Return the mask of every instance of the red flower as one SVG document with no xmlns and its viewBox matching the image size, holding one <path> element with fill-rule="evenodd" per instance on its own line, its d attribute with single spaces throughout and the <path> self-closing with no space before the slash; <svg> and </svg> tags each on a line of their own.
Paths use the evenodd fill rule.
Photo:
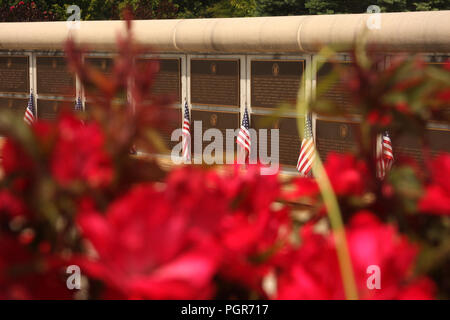
<svg viewBox="0 0 450 320">
<path fill-rule="evenodd" d="M 227 191 L 229 198 L 236 200 L 235 205 L 235 209 L 241 209 L 247 212 L 252 213 L 267 209 L 281 194 L 281 187 L 277 175 L 261 175 L 261 167 L 258 165 L 251 165 L 243 172 L 239 170 L 239 166 L 235 166 L 232 174 L 223 177 L 223 183 L 228 191 Z"/>
<path fill-rule="evenodd" d="M 0 190 L 0 214 L 4 212 L 10 216 L 11 217 L 21 216 L 25 215 L 26 210 L 24 205 L 22 201 L 15 195 L 9 191 L 7 190 Z"/>
<path fill-rule="evenodd" d="M 288 238 L 291 228 L 287 210 L 281 210 L 277 211 L 267 208 L 256 213 L 242 212 L 237 212 L 229 216 L 225 217 L 221 224 L 223 231 L 221 238 L 221 243 L 223 247 L 223 260 L 221 270 L 221 275 L 225 278 L 234 282 L 263 294 L 262 285 L 263 277 L 270 271 L 273 261 L 277 259 L 278 250 L 283 247 L 288 243 Z"/>
<path fill-rule="evenodd" d="M 14 173 L 28 171 L 32 166 L 31 160 L 28 156 L 16 142 L 11 139 L 7 139 L 3 145 L 1 153 L 2 157 L 1 165 L 6 176 L 10 175 Z"/>
<path fill-rule="evenodd" d="M 220 275 L 228 280 L 261 292 L 261 280 L 268 270 L 270 253 L 278 245 L 285 242 L 290 226 L 288 213 L 285 208 L 275 209 L 271 206 L 280 195 L 280 186 L 277 176 L 273 175 L 261 176 L 259 166 L 249 166 L 245 172 L 241 172 L 237 166 L 221 175 L 211 170 L 207 171 L 190 168 L 184 168 L 172 172 L 167 182 L 167 187 L 164 193 L 168 200 L 174 212 L 181 212 L 190 218 L 191 227 L 189 231 L 193 238 L 205 239 L 209 242 L 217 244 L 223 257 L 220 269 Z"/>
<path fill-rule="evenodd" d="M 357 288 L 361 299 L 429 299 L 433 297 L 434 289 L 433 283 L 425 278 L 411 279 L 411 270 L 417 254 L 417 248 L 407 240 L 405 236 L 399 235 L 394 227 L 381 223 L 375 216 L 368 212 L 360 212 L 354 216 L 346 230 L 348 244 Z M 345 298 L 334 241 L 332 235 L 325 236 L 313 233 L 311 225 L 302 229 L 302 244 L 299 250 L 294 252 L 290 261 L 282 270 L 278 278 L 278 292 L 275 298 L 282 299 L 341 299 Z M 367 285 L 368 279 L 372 274 L 367 272 L 369 266 L 379 266 L 381 289 L 369 289 Z"/>
<path fill-rule="evenodd" d="M 378 123 L 380 116 L 379 112 L 374 110 L 370 112 L 367 117 L 368 121 L 371 125 L 374 125 Z"/>
<path fill-rule="evenodd" d="M 395 104 L 395 109 L 400 112 L 406 114 L 407 114 L 411 113 L 410 108 L 407 102 L 403 101 L 402 101 Z"/>
<path fill-rule="evenodd" d="M 450 61 L 446 61 L 444 64 L 443 68 L 444 66 L 444 70 L 445 69 L 449 71 L 450 71 Z"/>
<path fill-rule="evenodd" d="M 263 294 L 262 285 L 262 280 L 269 270 L 273 259 L 275 259 L 279 249 L 288 242 L 288 236 L 291 229 L 289 214 L 286 207 L 281 206 L 276 209 L 273 205 L 279 196 L 281 190 L 277 175 L 260 175 L 260 166 L 249 166 L 245 172 L 240 172 L 238 166 L 232 175 L 223 177 L 223 184 L 227 186 L 233 209 L 228 215 L 224 216 L 220 224 L 220 242 L 223 247 L 223 261 L 220 273 L 226 279 Z"/>
<path fill-rule="evenodd" d="M 78 219 L 79 226 L 86 239 L 90 241 L 98 255 L 98 259 L 83 258 L 75 263 L 80 264 L 83 272 L 93 278 L 103 280 L 106 288 L 103 298 L 156 299 L 193 299 L 210 297 L 212 290 L 211 279 L 217 269 L 218 253 L 214 245 L 191 237 L 189 230 L 189 216 L 170 209 L 172 203 L 165 198 L 163 193 L 157 191 L 149 184 L 136 187 L 119 199 L 112 203 L 105 216 L 93 211 L 82 212 Z"/>
<path fill-rule="evenodd" d="M 231 195 L 228 194 L 228 187 L 223 179 L 218 173 L 213 170 L 199 170 L 192 167 L 185 167 L 178 170 L 173 170 L 167 180 L 167 186 L 163 195 L 171 205 L 172 210 L 190 218 L 190 223 L 192 227 L 191 232 L 195 233 L 199 236 L 209 236 L 218 232 L 220 227 L 218 223 L 223 216 L 230 212 Z"/>
<path fill-rule="evenodd" d="M 368 122 L 372 125 L 376 125 L 385 126 L 389 125 L 392 121 L 392 115 L 388 113 L 384 114 L 383 114 L 378 111 L 374 110 L 370 112 L 367 117 Z"/>
<path fill-rule="evenodd" d="M 12 179 L 12 184 L 14 191 L 23 191 L 28 184 L 33 180 L 32 176 L 36 167 L 30 152 L 28 151 L 32 148 L 27 149 L 28 146 L 22 146 L 16 141 L 10 138 L 7 138 L 1 150 L 2 160 L 1 164 L 4 172 L 7 177 Z M 38 149 L 44 153 L 52 148 L 55 129 L 48 123 L 43 121 L 38 121 L 33 123 L 31 128 L 34 135 L 33 145 L 38 147 Z"/>
<path fill-rule="evenodd" d="M 315 197 L 319 192 L 319 188 L 315 180 L 311 178 L 305 178 L 297 178 L 292 181 L 292 184 L 295 190 L 289 190 L 284 193 L 284 199 L 291 201 L 296 200 L 300 198 L 306 198 Z"/>
<path fill-rule="evenodd" d="M 425 195 L 422 198 L 419 203 L 419 207 L 420 211 L 441 215 L 450 215 L 450 181 L 448 178 L 450 175 L 450 154 L 443 154 L 435 159 L 432 164 L 432 171 L 433 179 L 432 183 L 426 187 Z"/>
<path fill-rule="evenodd" d="M 76 181 L 85 181 L 92 187 L 103 187 L 111 183 L 113 176 L 112 162 L 105 149 L 105 145 L 103 133 L 97 124 L 93 123 L 84 124 L 72 115 L 63 115 L 58 123 L 59 135 L 51 160 L 51 169 L 55 178 L 60 184 L 65 186 Z"/>
<path fill-rule="evenodd" d="M 366 165 L 363 161 L 356 159 L 352 154 L 342 154 L 330 153 L 325 164 L 325 169 L 334 190 L 336 194 L 341 196 L 360 195 L 365 191 L 365 180 L 367 176 L 367 169 Z"/>
<path fill-rule="evenodd" d="M 0 239 L 0 299 L 71 299 L 74 293 L 67 288 L 65 283 L 67 275 L 64 271 L 63 264 L 57 259 L 46 257 L 36 255 L 25 246 L 19 243 L 16 239 L 9 236 L 3 235 Z"/>
<path fill-rule="evenodd" d="M 442 101 L 443 102 L 449 102 L 450 100 L 450 89 L 445 89 L 437 93 L 438 97 L 438 99 Z"/>
</svg>

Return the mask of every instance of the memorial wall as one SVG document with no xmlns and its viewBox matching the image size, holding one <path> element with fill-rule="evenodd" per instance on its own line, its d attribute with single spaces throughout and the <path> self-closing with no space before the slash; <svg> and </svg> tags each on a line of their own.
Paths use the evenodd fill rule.
<svg viewBox="0 0 450 320">
<path fill-rule="evenodd" d="M 30 90 L 30 59 L 28 55 L 0 55 L 0 108 L 6 108 L 11 110 L 18 114 L 23 116 L 26 107 L 28 95 Z"/>
<path fill-rule="evenodd" d="M 250 77 L 250 99 L 249 103 L 252 113 L 251 117 L 252 121 L 251 126 L 256 129 L 258 140 L 258 155 L 267 153 L 273 157 L 279 158 L 281 164 L 286 168 L 295 168 L 297 162 L 301 144 L 301 138 L 298 132 L 296 112 L 295 109 L 298 92 L 301 91 L 299 98 L 304 100 L 306 90 L 302 85 L 302 78 L 304 74 L 307 61 L 306 57 L 299 56 L 297 57 L 284 57 L 270 58 L 258 57 L 249 59 Z M 279 139 L 278 154 L 272 148 L 272 138 L 271 129 L 279 129 Z M 261 134 L 259 129 L 267 129 L 267 145 L 263 144 L 259 136 Z M 267 150 L 261 150 L 262 147 Z"/>
<path fill-rule="evenodd" d="M 342 55 L 326 61 L 316 61 L 315 71 L 316 88 L 324 86 L 326 90 L 319 92 L 316 89 L 316 99 L 321 99 L 327 101 L 343 115 L 346 119 L 323 117 L 315 117 L 315 139 L 316 147 L 323 162 L 330 152 L 337 152 L 341 153 L 357 151 L 356 138 L 359 128 L 358 117 L 362 114 L 354 105 L 346 85 L 345 79 L 341 78 L 335 79 L 329 85 L 329 77 L 333 74 L 344 74 L 353 63 L 348 55 Z M 318 62 L 322 62 L 321 68 L 317 68 Z"/>
<path fill-rule="evenodd" d="M 266 153 L 277 156 L 271 146 L 271 129 L 279 129 L 279 160 L 285 170 L 295 170 L 301 144 L 297 123 L 299 115 L 295 111 L 296 100 L 308 97 L 326 99 L 333 102 L 346 117 L 327 117 L 312 114 L 313 136 L 321 158 L 325 159 L 330 152 L 347 152 L 355 149 L 361 114 L 352 102 L 343 79 L 339 79 L 323 93 L 317 94 L 316 89 L 328 81 L 330 73 L 336 68 L 344 70 L 353 64 L 345 50 L 331 60 L 323 61 L 323 67 L 317 70 L 319 43 L 354 45 L 354 30 L 366 15 L 339 15 L 318 17 L 275 17 L 268 19 L 258 18 L 167 21 L 136 21 L 137 39 L 156 48 L 158 52 L 141 56 L 135 63 L 157 60 L 161 64 L 151 91 L 152 97 L 170 96 L 175 103 L 163 111 L 171 114 L 172 122 L 160 133 L 169 151 L 179 141 L 171 141 L 170 136 L 173 130 L 181 127 L 184 103 L 187 102 L 191 112 L 191 130 L 193 138 L 214 127 L 223 133 L 223 151 L 230 142 L 236 151 L 235 138 L 225 136 L 226 129 L 238 130 L 246 107 L 249 113 L 250 127 L 257 130 L 268 129 L 267 145 L 260 145 L 258 135 L 252 143 L 252 154 Z M 69 72 L 61 49 L 64 36 L 50 28 L 48 23 L 41 23 L 42 29 L 53 41 L 48 41 L 27 24 L 20 24 L 29 34 L 21 47 L 8 34 L 9 24 L 3 24 L 0 34 L 0 107 L 12 110 L 22 117 L 25 111 L 30 92 L 34 93 L 38 118 L 53 120 L 63 105 L 73 106 L 76 98 L 81 94 L 84 109 L 88 111 L 93 107 L 92 101 L 83 95 L 83 91 L 74 75 Z M 439 65 L 450 59 L 450 42 L 448 38 L 450 11 L 435 13 L 422 13 L 382 14 L 386 29 L 368 39 L 379 46 L 383 62 L 379 68 L 389 66 L 390 58 L 398 51 L 423 54 L 427 63 Z M 108 76 L 113 68 L 114 42 L 113 32 L 122 29 L 120 22 L 107 22 L 111 30 L 96 22 L 83 22 L 78 41 L 98 50 L 85 55 L 84 60 Z M 450 151 L 450 125 L 437 119 L 428 124 L 431 152 Z M 419 143 L 412 136 L 391 136 L 396 155 L 408 155 L 422 161 Z M 201 147 L 192 147 L 192 154 L 198 156 L 210 142 L 201 140 Z M 202 129 L 194 132 L 194 121 L 202 122 Z M 233 28 L 241 28 L 245 22 L 245 32 L 232 32 Z M 105 32 L 99 39 L 94 32 L 99 28 Z M 126 94 L 116 97 L 116 102 L 126 99 Z M 405 25 L 412 18 L 418 23 Z M 336 26 L 336 30 L 329 30 L 324 26 Z M 340 33 L 339 41 L 333 37 Z M 215 20 L 214 24 L 203 24 Z"/>
<path fill-rule="evenodd" d="M 429 145 L 431 156 L 435 156 L 443 151 L 450 152 L 450 124 L 439 119 L 434 119 L 428 123 L 427 128 L 426 138 Z M 416 137 L 406 134 L 399 136 L 393 136 L 392 141 L 394 150 L 398 156 L 404 156 L 411 157 L 420 163 L 423 163 L 424 157 L 420 141 L 418 141 Z M 444 63 L 450 61 L 450 55 L 444 55 L 436 54 L 434 55 L 425 55 L 424 59 L 428 64 L 443 67 Z M 450 103 L 445 112 L 450 112 Z"/>
<path fill-rule="evenodd" d="M 152 88 L 151 97 L 169 96 L 175 103 L 164 111 L 170 114 L 171 122 L 159 133 L 169 152 L 179 141 L 171 141 L 171 132 L 181 126 L 183 106 L 186 100 L 191 110 L 191 122 L 200 121 L 203 127 L 194 134 L 200 134 L 201 148 L 192 148 L 192 154 L 201 153 L 210 142 L 201 139 L 206 129 L 217 128 L 223 135 L 223 150 L 232 143 L 236 154 L 235 138 L 226 135 L 226 129 L 239 129 L 245 107 L 250 115 L 250 127 L 256 130 L 257 136 L 253 142 L 254 154 L 266 154 L 278 158 L 284 169 L 295 170 L 301 143 L 297 122 L 298 116 L 294 110 L 297 98 L 304 99 L 306 94 L 315 92 L 315 88 L 323 83 L 335 68 L 346 69 L 353 63 L 345 53 L 330 61 L 325 61 L 317 73 L 314 65 L 312 75 L 306 75 L 306 64 L 317 64 L 314 55 L 267 55 L 166 55 L 140 57 L 136 63 L 144 63 L 152 60 L 159 61 L 159 69 Z M 0 108 L 8 108 L 23 117 L 30 92 L 34 93 L 38 118 L 53 120 L 63 105 L 72 107 L 77 96 L 83 92 L 73 74 L 67 70 L 66 60 L 62 53 L 23 52 L 19 54 L 9 51 L 0 52 Z M 360 113 L 354 106 L 342 79 L 338 79 L 331 87 L 315 97 L 333 102 L 346 117 L 325 117 L 313 114 L 313 134 L 320 157 L 324 160 L 330 152 L 350 152 L 356 149 L 356 135 L 359 128 Z M 450 127 L 448 123 L 433 120 L 428 127 L 431 152 L 436 155 L 439 151 L 450 151 Z M 392 136 L 396 156 L 411 156 L 419 161 L 423 161 L 419 143 L 411 136 Z M 113 57 L 110 53 L 96 53 L 85 56 L 84 61 L 108 76 L 112 73 Z M 428 63 L 439 65 L 450 59 L 448 55 L 425 55 Z M 278 151 L 271 148 L 271 129 L 279 129 L 279 146 Z M 261 145 L 258 136 L 259 129 L 267 129 L 267 144 Z M 94 106 L 89 98 L 83 97 L 85 111 Z M 126 99 L 124 95 L 115 98 L 117 102 Z M 302 83 L 304 74 L 306 81 Z"/>
</svg>

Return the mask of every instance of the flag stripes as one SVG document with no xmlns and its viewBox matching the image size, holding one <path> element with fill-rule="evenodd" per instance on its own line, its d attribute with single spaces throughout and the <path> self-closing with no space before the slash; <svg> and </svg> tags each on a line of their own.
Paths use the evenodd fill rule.
<svg viewBox="0 0 450 320">
<path fill-rule="evenodd" d="M 35 117 L 34 98 L 33 93 L 31 91 L 30 96 L 23 120 L 29 125 L 30 125 L 35 121 Z"/>
<path fill-rule="evenodd" d="M 313 163 L 315 158 L 315 148 L 313 139 L 311 121 L 308 115 L 305 121 L 305 127 L 304 138 L 302 141 L 300 152 L 297 164 L 297 169 L 302 176 L 308 176 L 312 168 Z"/>
<path fill-rule="evenodd" d="M 391 169 L 394 159 L 392 144 L 390 137 L 387 131 L 378 137 L 378 142 L 379 146 L 377 152 L 378 155 L 377 160 L 376 168 L 377 172 L 377 177 L 383 180 L 387 172 Z"/>
<path fill-rule="evenodd" d="M 247 107 L 245 107 L 245 109 L 244 113 L 240 130 L 237 139 L 237 143 L 240 147 L 241 149 L 241 153 L 242 151 L 245 159 L 250 153 L 251 147 L 251 139 L 249 129 L 249 117 Z"/>
<path fill-rule="evenodd" d="M 191 146 L 190 148 L 191 143 L 190 122 L 189 108 L 187 102 L 185 102 L 185 107 L 183 120 L 182 131 L 182 156 L 185 161 L 190 161 L 191 159 Z"/>
</svg>

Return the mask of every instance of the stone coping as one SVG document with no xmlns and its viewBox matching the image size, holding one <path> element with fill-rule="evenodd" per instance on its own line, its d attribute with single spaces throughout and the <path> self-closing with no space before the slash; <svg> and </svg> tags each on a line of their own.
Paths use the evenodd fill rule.
<svg viewBox="0 0 450 320">
<path fill-rule="evenodd" d="M 133 25 L 135 38 L 138 42 L 159 52 L 172 53 L 180 52 L 191 53 L 316 53 L 324 46 L 329 45 L 339 46 L 339 50 L 345 51 L 356 43 L 359 34 L 365 30 L 368 42 L 377 50 L 385 52 L 425 52 L 429 53 L 450 52 L 450 11 L 430 11 L 424 12 L 387 13 L 380 14 L 380 29 L 368 29 L 366 24 L 371 14 L 347 14 L 307 16 L 199 19 L 149 20 L 136 20 Z M 66 22 L 40 22 L 0 23 L 0 50 L 62 50 L 64 42 L 70 34 L 77 42 L 88 46 L 94 51 L 114 51 L 117 34 L 123 32 L 126 24 L 122 21 L 81 21 L 79 30 L 69 30 Z"/>
</svg>

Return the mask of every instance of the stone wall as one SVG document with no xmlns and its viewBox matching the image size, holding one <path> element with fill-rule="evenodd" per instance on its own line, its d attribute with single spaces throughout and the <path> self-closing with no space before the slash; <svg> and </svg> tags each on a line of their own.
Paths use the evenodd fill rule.
<svg viewBox="0 0 450 320">
<path fill-rule="evenodd" d="M 141 43 L 151 45 L 160 52 L 144 55 L 140 59 L 160 59 L 161 66 L 152 94 L 170 94 L 176 102 L 168 112 L 179 113 L 180 123 L 171 124 L 173 130 L 181 124 L 183 103 L 187 101 L 191 109 L 192 121 L 202 121 L 204 130 L 214 127 L 220 130 L 239 128 L 244 108 L 249 108 L 251 128 L 278 128 L 280 132 L 280 163 L 288 170 L 295 168 L 300 145 L 295 106 L 296 99 L 316 98 L 316 89 L 332 69 L 332 62 L 344 68 L 353 62 L 344 50 L 332 61 L 325 61 L 325 66 L 316 72 L 319 58 L 316 52 L 324 45 L 352 45 L 356 40 L 356 34 L 364 25 L 367 15 L 337 15 L 314 17 L 276 17 L 262 18 L 137 21 L 134 26 L 136 37 Z M 62 45 L 68 34 L 67 27 L 61 23 L 25 23 L 11 24 L 0 24 L 0 108 L 10 108 L 20 115 L 24 113 L 31 89 L 35 95 L 38 118 L 53 119 L 62 105 L 72 105 L 78 95 L 82 96 L 84 108 L 88 109 L 93 106 L 83 96 L 83 91 L 76 77 L 67 71 Z M 422 54 L 428 63 L 441 64 L 450 59 L 450 11 L 427 13 L 382 14 L 382 29 L 369 31 L 368 38 L 380 51 L 382 58 L 381 68 L 387 67 L 396 51 Z M 349 101 L 342 84 L 338 82 L 323 95 L 335 102 L 350 115 L 349 119 L 312 116 L 312 126 L 316 144 L 322 159 L 331 151 L 350 151 L 355 145 L 353 132 L 360 120 L 360 113 Z M 107 74 L 112 66 L 114 32 L 122 29 L 123 22 L 112 21 L 82 22 L 80 29 L 74 32 L 75 39 L 80 43 L 91 45 L 92 50 L 84 59 Z M 450 125 L 437 120 L 429 123 L 429 133 L 433 138 L 432 152 L 450 151 Z M 421 159 L 418 144 L 408 137 L 393 137 L 394 150 Z M 162 134 L 169 147 L 173 145 L 168 134 Z M 272 115 L 277 115 L 278 120 L 270 121 Z"/>
</svg>

